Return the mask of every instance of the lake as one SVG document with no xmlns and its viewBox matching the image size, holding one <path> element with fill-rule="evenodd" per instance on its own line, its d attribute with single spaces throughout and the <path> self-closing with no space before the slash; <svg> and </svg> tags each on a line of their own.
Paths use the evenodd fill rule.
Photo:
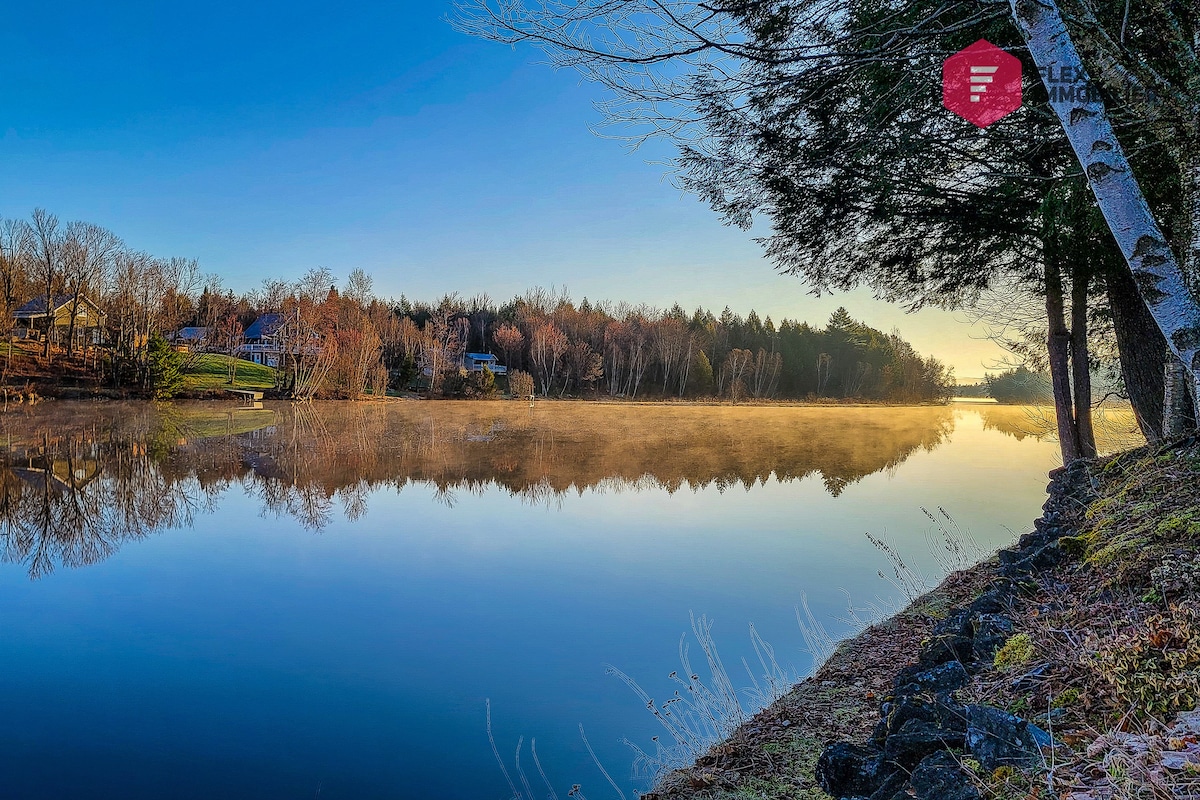
<svg viewBox="0 0 1200 800">
<path fill-rule="evenodd" d="M 889 558 L 866 534 L 887 543 L 931 583 L 956 561 L 1002 546 L 1031 526 L 1058 458 L 1044 410 L 1000 406 L 886 407 L 760 407 L 412 401 L 283 405 L 236 411 L 223 404 L 46 403 L 0 415 L 0 796 L 19 798 L 510 798 L 487 737 L 484 705 L 490 699 L 494 738 L 510 772 L 520 736 L 524 769 L 534 780 L 529 738 L 561 798 L 578 782 L 592 799 L 616 796 L 589 756 L 578 727 L 627 796 L 644 783 L 631 777 L 632 753 L 623 738 L 649 750 L 662 730 L 630 688 L 604 670 L 614 664 L 661 701 L 670 696 L 689 614 L 706 615 L 734 684 L 752 686 L 741 659 L 757 667 L 750 622 L 794 677 L 812 668 L 795 612 L 804 596 L 814 619 L 835 636 L 847 634 L 847 597 L 865 616 L 905 602 Z M 1129 412 L 1107 411 L 1101 437 L 1108 450 L 1134 441 Z M 966 548 L 954 554 L 923 509 L 931 512 Z"/>
</svg>

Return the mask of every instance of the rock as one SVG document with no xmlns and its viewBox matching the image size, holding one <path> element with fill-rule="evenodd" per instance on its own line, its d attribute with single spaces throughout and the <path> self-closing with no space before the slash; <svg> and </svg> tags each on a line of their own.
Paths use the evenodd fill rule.
<svg viewBox="0 0 1200 800">
<path fill-rule="evenodd" d="M 1012 620 L 1001 614 L 979 614 L 974 621 L 974 631 L 972 653 L 975 660 L 991 662 L 996 652 L 1012 634 L 1014 627 Z"/>
<path fill-rule="evenodd" d="M 958 609 L 945 618 L 934 625 L 931 632 L 932 636 L 952 635 L 961 636 L 968 636 L 972 635 L 971 612 L 967 609 Z"/>
<path fill-rule="evenodd" d="M 897 771 L 888 776 L 868 800 L 911 800 L 906 788 L 908 777 L 908 772 Z"/>
<path fill-rule="evenodd" d="M 919 664 L 926 668 L 934 667 L 950 661 L 969 662 L 973 660 L 973 637 L 954 633 L 947 633 L 931 637 L 922 647 L 918 655 Z"/>
<path fill-rule="evenodd" d="M 1057 564 L 1065 556 L 1057 540 L 1048 543 L 1027 553 L 1008 551 L 1001 551 L 1001 574 L 1012 579 L 1018 580 L 1043 571 Z M 1008 556 L 1003 555 L 1008 552 Z"/>
<path fill-rule="evenodd" d="M 894 694 L 898 696 L 907 694 L 930 693 L 944 693 L 954 691 L 967 685 L 970 679 L 966 670 L 959 661 L 954 660 L 929 668 L 924 668 L 919 665 L 902 670 L 896 677 Z"/>
<path fill-rule="evenodd" d="M 994 614 L 1004 611 L 1008 606 L 1009 593 L 1006 586 L 995 586 L 977 597 L 967 608 L 971 615 L 988 614 Z"/>
<path fill-rule="evenodd" d="M 838 742 L 826 748 L 819 757 L 815 770 L 815 778 L 824 791 L 835 798 L 870 797 L 885 780 L 882 754 L 877 748 L 857 745 L 846 742 Z"/>
<path fill-rule="evenodd" d="M 982 705 L 967 705 L 966 710 L 967 721 L 966 736 L 966 748 L 988 773 L 1002 765 L 1029 766 L 1040 759 L 1039 744 L 1051 745 L 1052 741 L 1048 734 L 1024 720 L 1002 710 Z"/>
<path fill-rule="evenodd" d="M 884 748 L 885 758 L 903 768 L 910 769 L 926 756 L 940 750 L 963 747 L 965 740 L 965 732 L 946 729 L 928 721 L 911 718 L 898 731 L 887 737 Z"/>
<path fill-rule="evenodd" d="M 931 700 L 915 695 L 901 696 L 886 708 L 883 723 L 884 739 L 900 731 L 909 720 L 918 720 L 929 723 L 944 730 L 965 734 L 967 717 L 965 707 L 955 701 L 947 694 L 941 694 Z"/>
<path fill-rule="evenodd" d="M 943 751 L 931 755 L 922 760 L 911 776 L 910 783 L 912 791 L 910 795 L 918 800 L 980 800 L 980 795 L 971 780 L 953 754 Z"/>
</svg>

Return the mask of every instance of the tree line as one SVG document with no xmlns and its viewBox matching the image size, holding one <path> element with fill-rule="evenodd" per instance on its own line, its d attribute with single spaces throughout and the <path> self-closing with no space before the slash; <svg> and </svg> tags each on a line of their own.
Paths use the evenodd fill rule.
<svg viewBox="0 0 1200 800">
<path fill-rule="evenodd" d="M 744 318 L 725 308 L 718 316 L 703 308 L 688 313 L 678 304 L 667 310 L 625 303 L 574 301 L 563 292 L 537 288 L 501 304 L 482 294 L 466 298 L 453 293 L 433 302 L 378 297 L 370 275 L 356 268 L 340 285 L 328 268 L 311 268 L 297 282 L 266 278 L 258 288 L 239 294 L 224 288 L 218 276 L 204 274 L 195 260 L 156 257 L 129 249 L 117 235 L 87 222 L 60 223 L 54 215 L 37 208 L 28 220 L 0 220 L 0 291 L 11 336 L 14 309 L 32 297 L 68 298 L 68 331 L 44 330 L 42 357 L 54 360 L 53 337 L 62 335 L 64 357 L 80 361 L 113 386 L 139 385 L 163 397 L 178 389 L 179 362 L 205 352 L 228 354 L 231 384 L 236 378 L 238 356 L 247 353 L 246 331 L 265 314 L 277 315 L 269 331 L 279 390 L 293 397 L 356 397 L 415 386 L 442 396 L 487 395 L 499 388 L 491 371 L 464 372 L 465 352 L 492 353 L 509 369 L 513 393 L 548 396 L 675 397 L 720 397 L 734 400 L 821 397 L 917 402 L 944 400 L 954 384 L 951 370 L 934 358 L 922 356 L 896 332 L 884 333 L 838 309 L 822 328 L 786 318 L 777 323 L 752 311 Z M 96 303 L 105 315 L 103 347 L 74 335 L 75 310 L 88 301 Z M 188 356 L 177 355 L 165 340 L 184 328 L 195 328 Z"/>
</svg>

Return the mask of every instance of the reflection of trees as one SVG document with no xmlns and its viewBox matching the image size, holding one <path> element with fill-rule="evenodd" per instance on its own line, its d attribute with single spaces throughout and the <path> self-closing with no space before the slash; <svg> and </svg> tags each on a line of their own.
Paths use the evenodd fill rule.
<svg viewBox="0 0 1200 800">
<path fill-rule="evenodd" d="M 227 489 L 235 484 L 258 501 L 263 513 L 292 520 L 310 531 L 328 526 L 338 505 L 352 521 L 366 512 L 371 492 L 418 483 L 434 488 L 434 499 L 452 507 L 462 493 L 481 495 L 496 486 L 533 504 L 555 504 L 568 492 L 747 488 L 775 479 L 788 482 L 815 475 L 834 496 L 869 473 L 893 469 L 915 451 L 935 449 L 953 430 L 953 412 L 945 407 L 905 409 L 861 407 L 784 408 L 547 404 L 532 411 L 517 403 L 298 404 L 265 411 L 231 412 L 193 403 L 162 407 L 132 404 L 59 408 L 0 419 L 7 444 L 0 452 L 0 558 L 25 564 L 34 578 L 60 566 L 83 566 L 104 559 L 124 543 L 158 530 L 190 526 L 197 514 L 213 509 Z"/>
<path fill-rule="evenodd" d="M 984 430 L 994 430 L 1019 440 L 1029 437 L 1040 440 L 1057 441 L 1057 428 L 1053 406 L 1013 405 L 977 405 L 969 408 L 980 415 Z M 1101 453 L 1113 452 L 1145 444 L 1130 407 L 1122 405 L 1104 405 L 1093 410 L 1093 420 L 1098 448 Z"/>
<path fill-rule="evenodd" d="M 57 564 L 70 567 L 90 565 L 110 556 L 124 542 L 163 528 L 190 525 L 197 504 L 204 496 L 191 481 L 173 480 L 146 458 L 144 443 L 129 443 L 118 440 L 92 440 L 76 435 L 54 436 L 43 434 L 41 445 L 7 453 L 8 458 L 0 466 L 0 556 L 5 560 L 26 563 L 33 578 L 51 572 Z"/>
</svg>

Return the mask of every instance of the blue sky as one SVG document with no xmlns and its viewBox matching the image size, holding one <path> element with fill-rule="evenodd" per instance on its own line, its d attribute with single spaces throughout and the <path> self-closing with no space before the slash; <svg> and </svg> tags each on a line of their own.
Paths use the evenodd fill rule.
<svg viewBox="0 0 1200 800">
<path fill-rule="evenodd" d="M 919 348 L 952 363 L 960 376 L 977 376 L 1002 353 L 951 314 L 933 311 L 910 315 L 861 293 L 814 299 L 797 279 L 774 274 L 749 233 L 723 227 L 712 211 L 669 185 L 659 164 L 665 149 L 628 153 L 621 143 L 592 135 L 600 89 L 539 64 L 538 53 L 474 40 L 455 33 L 445 21 L 452 7 L 442 2 L 221 3 L 97 3 L 15 4 L 5 10 L 0 77 L 4 90 L 0 113 L 0 216 L 25 216 L 36 206 L 110 227 L 132 246 L 158 254 L 194 257 L 237 291 L 257 286 L 264 277 L 296 277 L 313 265 L 329 266 L 341 278 L 357 266 L 373 274 L 379 293 L 430 299 L 450 291 L 506 299 L 532 285 L 565 285 L 573 295 L 665 305 L 675 302 L 822 322 L 838 304 L 883 330 L 896 327 Z"/>
</svg>

